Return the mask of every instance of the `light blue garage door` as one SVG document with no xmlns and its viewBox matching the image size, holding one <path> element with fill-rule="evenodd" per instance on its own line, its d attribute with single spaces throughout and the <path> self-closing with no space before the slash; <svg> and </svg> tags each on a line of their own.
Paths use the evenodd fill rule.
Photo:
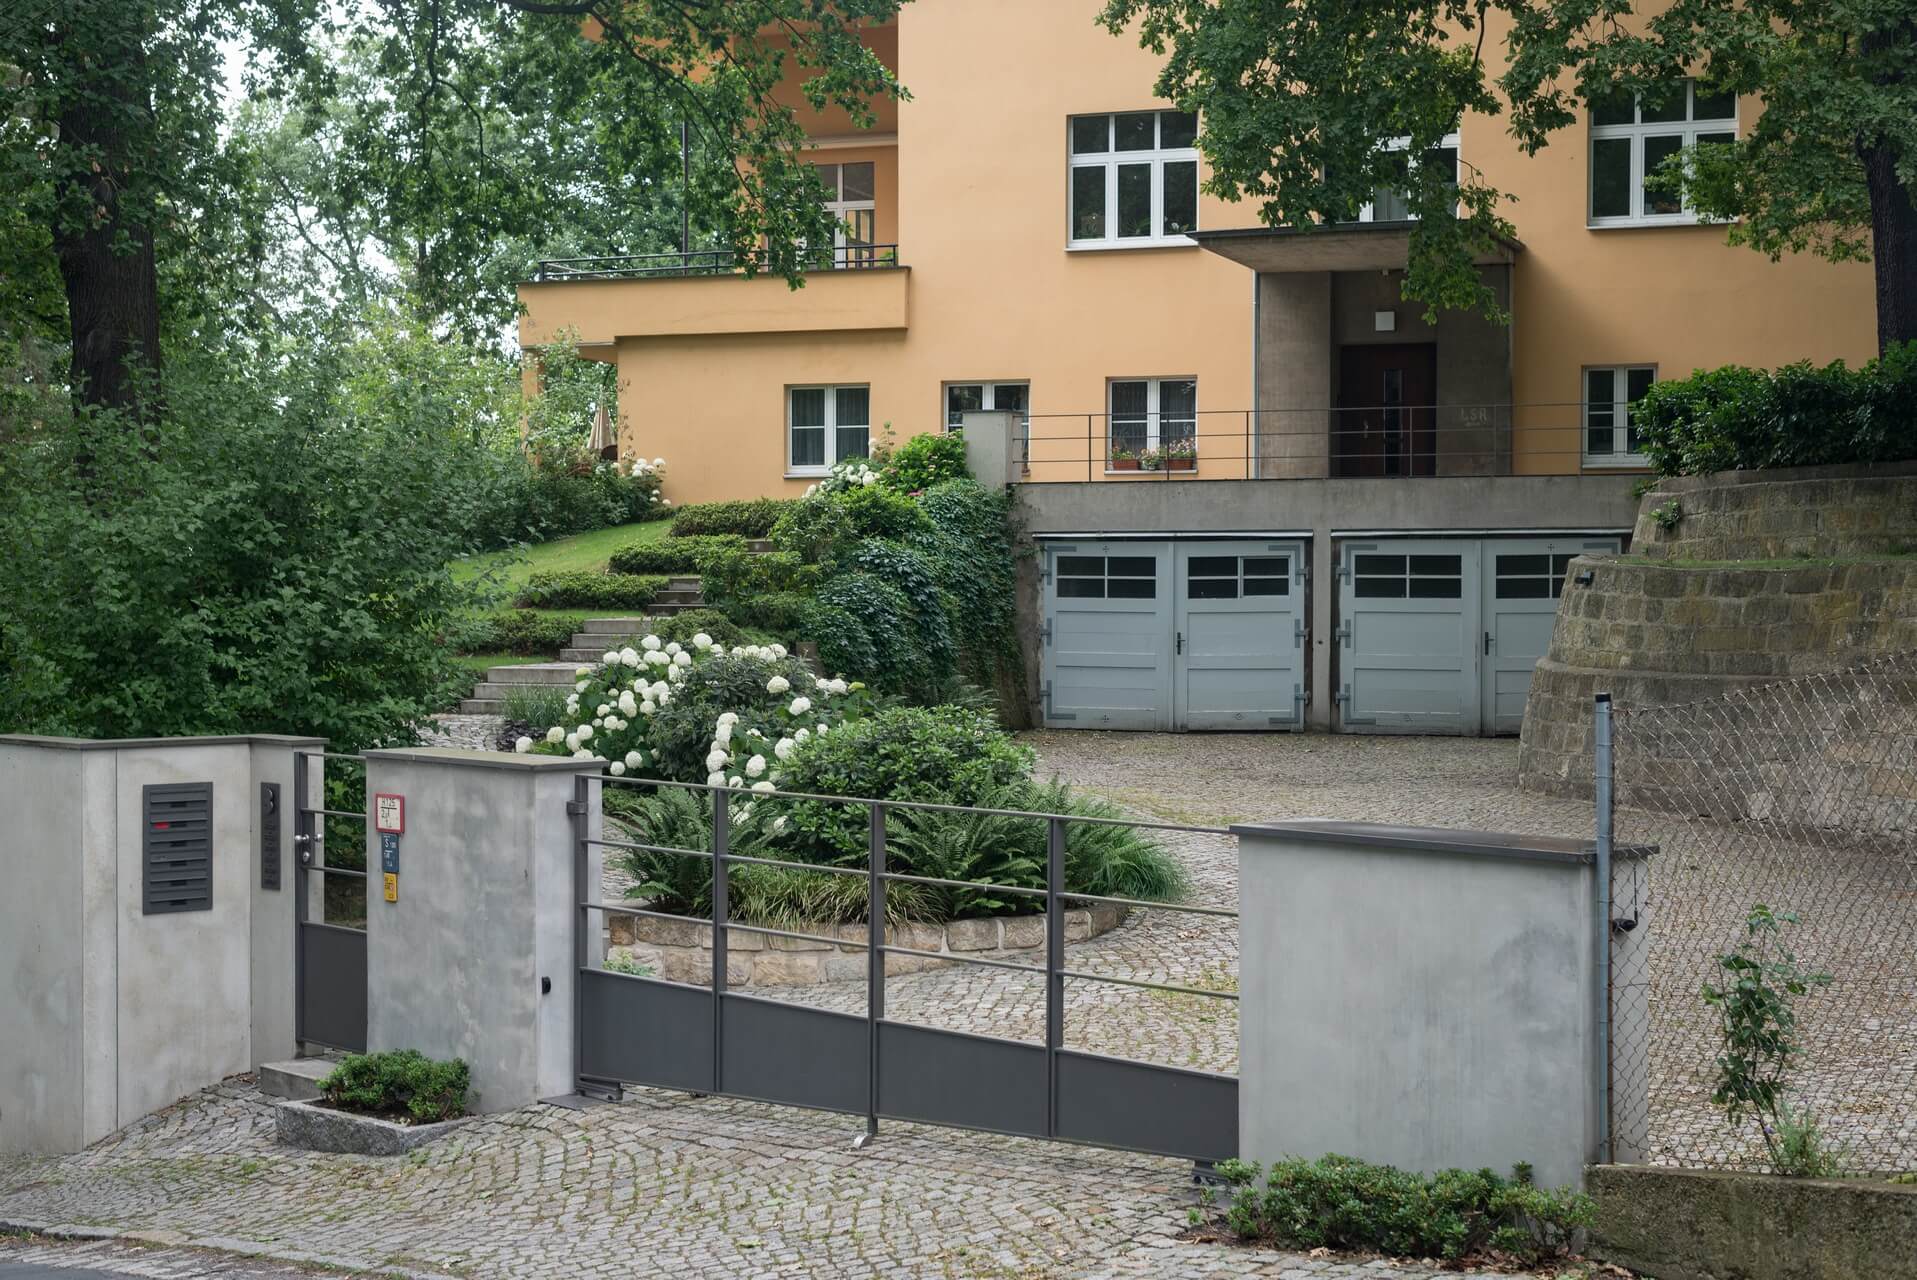
<svg viewBox="0 0 1917 1280">
<path fill-rule="evenodd" d="M 1043 712 L 1047 726 L 1114 729 L 1289 729 L 1301 726 L 1303 703 L 1304 558 L 1298 542 L 1246 539 L 1207 541 L 1075 541 L 1048 544 L 1044 551 Z"/>
</svg>

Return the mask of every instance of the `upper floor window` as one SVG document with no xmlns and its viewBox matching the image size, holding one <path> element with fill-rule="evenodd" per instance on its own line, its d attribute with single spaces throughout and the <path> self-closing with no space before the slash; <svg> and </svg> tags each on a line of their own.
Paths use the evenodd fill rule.
<svg viewBox="0 0 1917 1280">
<path fill-rule="evenodd" d="M 1588 367 L 1584 372 L 1583 421 L 1584 461 L 1587 465 L 1642 466 L 1647 462 L 1639 452 L 1637 429 L 1633 420 L 1634 407 L 1655 381 L 1655 368 L 1651 366 Z"/>
<path fill-rule="evenodd" d="M 1070 244 L 1081 247 L 1122 246 L 1170 242 L 1197 228 L 1198 183 L 1197 120 L 1193 113 L 1164 110 L 1080 116 L 1070 120 Z"/>
<path fill-rule="evenodd" d="M 1458 180 L 1459 152 L 1459 135 L 1455 130 L 1442 138 L 1439 145 L 1426 151 L 1423 156 L 1414 160 L 1410 152 L 1411 139 L 1407 136 L 1389 139 L 1381 148 L 1396 169 L 1406 174 L 1407 182 L 1381 186 L 1374 192 L 1373 199 L 1360 209 L 1359 222 L 1384 222 L 1410 220 L 1417 216 L 1410 210 L 1408 198 L 1408 176 L 1412 165 L 1436 167 L 1447 176 L 1449 185 L 1455 188 Z"/>
<path fill-rule="evenodd" d="M 869 385 L 848 386 L 796 386 L 788 389 L 789 471 L 794 472 L 824 472 L 840 461 L 869 456 Z"/>
<path fill-rule="evenodd" d="M 1701 145 L 1733 143 L 1736 136 L 1736 95 L 1706 92 L 1688 78 L 1659 102 L 1619 93 L 1592 103 L 1590 198 L 1591 225 L 1651 225 L 1696 222 L 1696 215 L 1682 196 L 1673 192 L 1646 190 L 1646 182 L 1668 158 Z"/>
<path fill-rule="evenodd" d="M 867 265 L 875 260 L 876 224 L 875 163 L 869 162 L 814 165 L 816 173 L 826 188 L 826 197 L 822 202 L 827 211 L 836 215 L 834 242 L 835 266 Z"/>
</svg>

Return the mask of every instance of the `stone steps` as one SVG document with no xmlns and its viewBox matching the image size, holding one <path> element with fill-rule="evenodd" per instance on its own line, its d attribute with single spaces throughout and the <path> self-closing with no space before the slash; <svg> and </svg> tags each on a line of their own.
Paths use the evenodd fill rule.
<svg viewBox="0 0 1917 1280">
<path fill-rule="evenodd" d="M 310 1101 L 319 1098 L 318 1082 L 331 1072 L 337 1064 L 336 1060 L 323 1057 L 314 1057 L 262 1064 L 258 1072 L 258 1082 L 261 1092 L 270 1096 L 297 1101 Z"/>
<path fill-rule="evenodd" d="M 468 698 L 460 701 L 457 707 L 457 713 L 463 715 L 505 715 L 505 704 L 503 699 L 487 698 Z"/>
</svg>

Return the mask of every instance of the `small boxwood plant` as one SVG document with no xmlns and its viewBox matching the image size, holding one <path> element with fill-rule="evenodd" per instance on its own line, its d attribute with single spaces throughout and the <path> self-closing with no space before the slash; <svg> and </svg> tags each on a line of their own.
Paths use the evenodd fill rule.
<svg viewBox="0 0 1917 1280">
<path fill-rule="evenodd" d="M 342 1110 L 419 1123 L 430 1123 L 453 1119 L 464 1114 L 470 1081 L 468 1065 L 461 1059 L 434 1060 L 413 1049 L 348 1055 L 318 1085 L 325 1102 Z"/>
</svg>

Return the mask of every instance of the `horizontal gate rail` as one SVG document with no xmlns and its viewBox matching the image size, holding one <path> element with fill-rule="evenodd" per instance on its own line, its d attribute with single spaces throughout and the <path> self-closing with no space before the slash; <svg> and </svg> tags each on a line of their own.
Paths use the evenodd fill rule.
<svg viewBox="0 0 1917 1280">
<path fill-rule="evenodd" d="M 1236 1155 L 1236 1077 L 1075 1050 L 1064 1044 L 1065 982 L 1078 981 L 1236 1002 L 1238 993 L 1066 967 L 1065 911 L 1075 903 L 1236 919 L 1235 909 L 1069 891 L 1064 885 L 1065 833 L 1071 823 L 1228 837 L 1227 827 L 776 791 L 748 792 L 725 786 L 597 775 L 578 778 L 575 804 L 577 939 L 577 1064 L 582 1091 L 614 1093 L 623 1081 L 865 1115 L 867 1143 L 884 1117 L 1180 1156 L 1206 1163 Z M 900 1021 L 886 1016 L 886 956 L 926 959 L 929 952 L 886 940 L 886 886 L 893 883 L 982 891 L 1043 901 L 1044 964 L 941 951 L 937 961 L 1045 977 L 1044 1042 L 1040 1043 Z M 830 936 L 730 918 L 728 870 L 734 864 L 866 878 L 867 1001 L 862 1015 L 728 990 L 728 938 L 735 932 L 857 950 L 856 934 Z M 893 809 L 1023 819 L 1046 823 L 1046 887 L 925 876 L 888 869 L 885 819 Z M 825 865 L 731 851 L 734 798 L 749 804 L 812 801 L 867 810 L 867 866 Z M 593 920 L 614 915 L 700 925 L 710 930 L 712 970 L 705 983 L 621 973 L 593 965 L 588 939 Z M 710 916 L 691 916 L 610 902 L 589 891 L 589 853 L 594 847 L 709 860 L 712 866 Z M 690 849 L 594 833 L 591 820 L 607 787 L 710 793 L 711 850 Z"/>
</svg>

